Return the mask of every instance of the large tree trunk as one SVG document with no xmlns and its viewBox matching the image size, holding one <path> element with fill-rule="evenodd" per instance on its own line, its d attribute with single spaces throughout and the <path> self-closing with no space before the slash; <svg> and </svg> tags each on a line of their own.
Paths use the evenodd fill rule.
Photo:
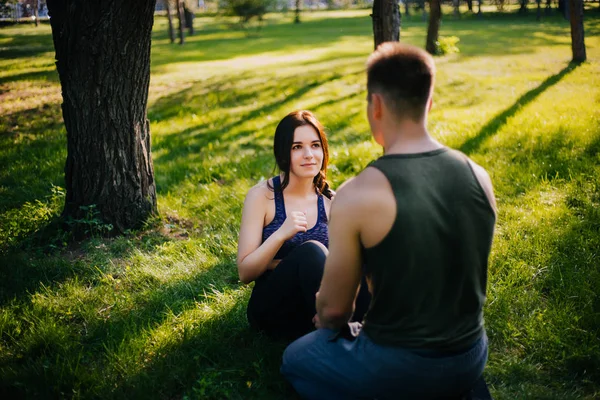
<svg viewBox="0 0 600 400">
<path fill-rule="evenodd" d="M 150 71 L 151 31 L 156 0 L 133 0 L 109 2 L 72 0 L 47 0 L 56 55 L 56 64 L 61 84 L 63 101 L 62 108 L 67 134 L 67 157 L 65 169 L 66 198 L 63 216 L 66 220 L 99 219 L 104 224 L 113 224 L 113 234 L 141 226 L 148 217 L 157 212 L 155 183 L 150 148 L 149 123 L 146 116 Z M 75 235 L 85 234 L 81 225 L 75 225 Z M 94 216 L 88 211 L 93 204 Z"/>
<path fill-rule="evenodd" d="M 39 0 L 35 0 L 34 3 L 34 11 L 35 25 L 36 27 L 39 26 Z"/>
<path fill-rule="evenodd" d="M 401 20 L 398 3 L 394 0 L 374 0 L 373 5 L 372 15 L 374 38 L 374 45 L 375 49 L 383 42 L 400 40 L 400 32 Z"/>
<path fill-rule="evenodd" d="M 175 35 L 173 21 L 171 6 L 171 0 L 163 0 L 166 10 L 166 12 L 168 20 L 168 31 L 170 40 L 170 44 L 175 42 Z"/>
<path fill-rule="evenodd" d="M 177 9 L 177 13 L 179 22 L 179 38 L 180 40 L 178 44 L 183 45 L 185 41 L 185 35 L 184 31 L 185 27 L 185 21 L 183 4 L 184 0 L 176 0 Z"/>
<path fill-rule="evenodd" d="M 569 8 L 571 31 L 572 44 L 573 62 L 582 62 L 586 60 L 586 50 L 584 40 L 583 11 L 583 4 L 582 0 L 569 0 Z"/>
<path fill-rule="evenodd" d="M 437 46 L 439 31 L 441 20 L 441 11 L 440 0 L 430 0 L 430 12 L 427 35 L 426 44 L 426 49 L 430 54 L 435 55 L 437 52 Z"/>
</svg>

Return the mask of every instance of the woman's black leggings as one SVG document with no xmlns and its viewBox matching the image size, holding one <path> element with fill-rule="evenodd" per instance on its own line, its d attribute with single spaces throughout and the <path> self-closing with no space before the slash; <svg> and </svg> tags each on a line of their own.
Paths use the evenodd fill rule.
<svg viewBox="0 0 600 400">
<path fill-rule="evenodd" d="M 247 312 L 248 321 L 253 328 L 260 330 L 275 338 L 287 340 L 293 340 L 314 330 L 313 318 L 316 312 L 315 303 L 315 294 L 319 290 L 326 258 L 326 253 L 323 248 L 314 242 L 308 242 L 304 243 L 293 250 L 282 260 L 275 269 L 269 270 L 257 279 L 248 305 Z M 368 307 L 370 297 L 366 285 L 363 281 L 357 301 L 354 320 L 361 320 Z"/>
</svg>

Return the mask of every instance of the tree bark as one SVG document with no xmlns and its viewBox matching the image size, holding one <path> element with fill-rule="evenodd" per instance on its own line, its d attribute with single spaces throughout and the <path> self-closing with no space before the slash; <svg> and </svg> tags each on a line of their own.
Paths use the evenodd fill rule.
<svg viewBox="0 0 600 400">
<path fill-rule="evenodd" d="M 410 16 L 409 4 L 409 0 L 404 0 L 405 10 L 405 16 Z"/>
<path fill-rule="evenodd" d="M 67 157 L 65 169 L 66 198 L 63 216 L 67 222 L 90 218 L 86 207 L 93 205 L 98 214 L 93 217 L 113 226 L 112 233 L 119 233 L 131 228 L 140 228 L 146 219 L 157 212 L 155 183 L 150 148 L 149 124 L 146 114 L 150 73 L 151 34 L 156 0 L 134 0 L 107 2 L 72 0 L 47 0 L 55 50 L 56 65 L 62 88 L 62 111 L 67 134 Z M 76 237 L 84 233 L 80 225 L 73 225 Z"/>
<path fill-rule="evenodd" d="M 426 44 L 426 49 L 430 54 L 435 55 L 437 52 L 437 45 L 439 33 L 439 29 L 441 21 L 441 11 L 440 0 L 430 0 L 430 12 L 427 35 Z"/>
<path fill-rule="evenodd" d="M 185 41 L 185 35 L 184 31 L 185 27 L 185 21 L 183 5 L 184 0 L 176 0 L 177 7 L 177 11 L 179 23 L 179 45 L 183 45 Z"/>
<path fill-rule="evenodd" d="M 398 3 L 394 0 L 374 0 L 373 5 L 372 15 L 374 38 L 374 45 L 375 49 L 383 42 L 400 40 L 400 34 L 401 20 Z"/>
<path fill-rule="evenodd" d="M 467 0 L 468 11 L 473 12 L 473 0 Z"/>
<path fill-rule="evenodd" d="M 34 3 L 34 11 L 35 25 L 36 27 L 39 26 L 39 0 L 35 0 Z"/>
<path fill-rule="evenodd" d="M 172 13 L 171 6 L 171 0 L 163 0 L 166 10 L 166 12 L 168 20 L 168 32 L 171 44 L 175 43 L 175 34 L 174 30 Z"/>
<path fill-rule="evenodd" d="M 586 60 L 586 51 L 584 39 L 583 12 L 584 12 L 582 0 L 569 0 L 569 9 L 571 30 L 572 46 L 573 61 L 579 63 Z"/>
</svg>

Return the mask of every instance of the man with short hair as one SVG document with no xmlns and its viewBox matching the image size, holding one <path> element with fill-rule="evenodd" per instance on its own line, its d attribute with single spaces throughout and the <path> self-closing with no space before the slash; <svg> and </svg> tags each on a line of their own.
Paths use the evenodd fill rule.
<svg viewBox="0 0 600 400">
<path fill-rule="evenodd" d="M 384 149 L 385 154 L 340 188 L 332 205 L 329 227 L 330 246 L 317 303 L 316 325 L 319 329 L 295 341 L 285 350 L 281 371 L 304 399 L 350 399 L 354 398 L 407 399 L 450 398 L 466 392 L 482 374 L 487 358 L 487 339 L 483 325 L 483 306 L 485 299 L 488 261 L 496 216 L 496 208 L 491 181 L 486 171 L 459 152 L 445 147 L 430 136 L 427 130 L 427 116 L 432 104 L 435 69 L 432 57 L 420 49 L 398 43 L 389 42 L 380 45 L 367 62 L 368 118 L 373 137 Z M 372 300 L 361 329 L 349 329 L 348 321 L 353 311 L 353 304 L 363 273 L 366 277 Z"/>
</svg>

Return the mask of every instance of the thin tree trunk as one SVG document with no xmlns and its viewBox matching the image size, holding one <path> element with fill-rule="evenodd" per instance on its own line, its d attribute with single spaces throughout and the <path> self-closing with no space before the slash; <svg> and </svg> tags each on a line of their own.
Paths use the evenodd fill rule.
<svg viewBox="0 0 600 400">
<path fill-rule="evenodd" d="M 383 42 L 400 40 L 400 34 L 401 20 L 398 3 L 394 0 L 374 0 L 373 5 L 372 15 L 374 38 L 374 45 L 375 49 Z"/>
<path fill-rule="evenodd" d="M 155 183 L 150 148 L 149 124 L 146 114 L 150 73 L 150 50 L 155 0 L 133 0 L 109 2 L 70 0 L 48 0 L 57 69 L 61 83 L 63 100 L 62 109 L 67 135 L 67 157 L 65 169 L 66 198 L 63 216 L 69 222 L 89 218 L 89 206 L 94 205 L 97 214 L 92 217 L 113 226 L 113 234 L 140 227 L 149 216 L 157 212 Z M 85 234 L 80 225 L 74 225 L 75 235 Z"/>
<path fill-rule="evenodd" d="M 300 0 L 296 0 L 295 3 L 295 15 L 294 24 L 295 22 L 297 24 L 301 22 L 300 17 L 300 6 L 301 2 Z"/>
<path fill-rule="evenodd" d="M 426 49 L 430 54 L 435 55 L 437 52 L 437 46 L 439 31 L 441 20 L 441 13 L 440 0 L 430 0 L 430 14 L 427 34 L 426 45 Z"/>
<path fill-rule="evenodd" d="M 454 10 L 453 11 L 454 17 L 459 18 L 460 18 L 460 8 L 459 10 L 460 4 L 460 0 L 453 0 L 453 6 Z"/>
<path fill-rule="evenodd" d="M 183 45 L 185 41 L 185 35 L 184 31 L 185 27 L 185 20 L 184 16 L 183 1 L 185 0 L 176 0 L 177 4 L 177 11 L 179 23 L 179 37 L 180 39 L 178 44 Z"/>
<path fill-rule="evenodd" d="M 168 32 L 171 44 L 175 43 L 175 33 L 173 24 L 173 20 L 171 6 L 171 0 L 163 0 L 166 10 L 168 21 Z"/>
<path fill-rule="evenodd" d="M 36 27 L 39 26 L 39 0 L 35 0 L 34 3 L 34 9 L 35 25 Z"/>
<path fill-rule="evenodd" d="M 473 0 L 467 0 L 468 11 L 473 12 Z"/>
<path fill-rule="evenodd" d="M 405 10 L 405 16 L 410 16 L 410 12 L 409 7 L 410 3 L 409 0 L 404 0 Z"/>
<path fill-rule="evenodd" d="M 482 0 L 478 0 L 478 14 L 481 18 L 482 14 L 482 12 L 481 8 L 482 4 Z"/>
<path fill-rule="evenodd" d="M 571 31 L 572 45 L 573 61 L 579 63 L 586 60 L 586 50 L 584 40 L 583 9 L 583 4 L 582 0 L 569 0 L 569 8 Z"/>
<path fill-rule="evenodd" d="M 541 4 L 541 0 L 536 0 L 537 5 L 537 9 L 536 20 L 539 21 L 541 20 L 542 14 Z"/>
<path fill-rule="evenodd" d="M 193 23 L 195 16 L 193 12 L 189 10 L 185 3 L 185 1 L 183 4 L 186 27 L 188 28 L 188 35 L 193 36 L 195 32 L 194 29 Z"/>
</svg>

